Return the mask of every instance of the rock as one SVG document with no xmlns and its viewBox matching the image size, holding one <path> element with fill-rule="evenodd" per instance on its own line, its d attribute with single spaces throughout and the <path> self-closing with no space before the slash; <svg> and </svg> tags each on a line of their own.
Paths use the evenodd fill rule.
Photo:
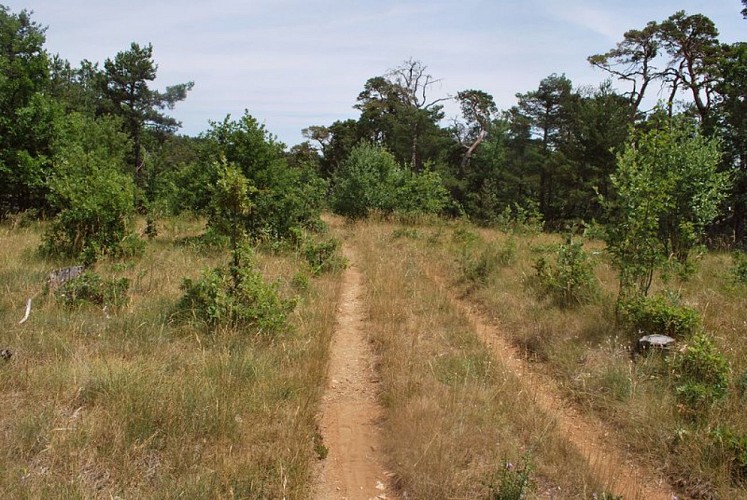
<svg viewBox="0 0 747 500">
<path fill-rule="evenodd" d="M 674 338 L 665 335 L 658 334 L 646 335 L 638 339 L 636 346 L 636 354 L 642 354 L 650 350 L 669 351 L 674 345 L 676 341 Z"/>
<path fill-rule="evenodd" d="M 80 276 L 84 270 L 84 266 L 80 265 L 60 269 L 53 271 L 48 275 L 47 284 L 49 288 L 53 289 L 76 277 Z"/>
</svg>

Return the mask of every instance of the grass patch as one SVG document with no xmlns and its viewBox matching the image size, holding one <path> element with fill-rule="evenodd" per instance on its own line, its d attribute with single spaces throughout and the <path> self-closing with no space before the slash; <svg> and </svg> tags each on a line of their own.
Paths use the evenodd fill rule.
<svg viewBox="0 0 747 500">
<path fill-rule="evenodd" d="M 198 326 L 170 321 L 170 316 L 181 295 L 182 278 L 198 279 L 200 269 L 224 266 L 228 260 L 227 251 L 197 251 L 181 242 L 202 232 L 200 220 L 177 219 L 164 221 L 158 235 L 146 245 L 144 258 L 127 261 L 102 260 L 94 268 L 102 283 L 128 281 L 127 300 L 105 313 L 100 307 L 68 307 L 41 294 L 46 274 L 60 265 L 35 257 L 41 231 L 36 226 L 18 227 L 0 226 L 0 271 L 6 291 L 0 295 L 0 347 L 13 350 L 11 361 L 0 360 L 0 396 L 6 403 L 0 410 L 0 427 L 4 429 L 0 447 L 0 495 L 4 498 L 120 497 L 129 498 L 207 498 L 230 497 L 257 498 L 307 498 L 310 493 L 310 481 L 317 455 L 315 451 L 316 413 L 323 388 L 329 339 L 334 325 L 339 277 L 331 274 L 307 280 L 303 288 L 293 286 L 294 276 L 307 266 L 295 255 L 257 254 L 253 269 L 286 297 L 296 297 L 296 309 L 287 313 L 287 328 L 271 338 L 245 334 L 240 327 L 222 326 L 208 332 Z M 19 326 L 26 298 L 37 294 L 28 322 Z"/>
</svg>

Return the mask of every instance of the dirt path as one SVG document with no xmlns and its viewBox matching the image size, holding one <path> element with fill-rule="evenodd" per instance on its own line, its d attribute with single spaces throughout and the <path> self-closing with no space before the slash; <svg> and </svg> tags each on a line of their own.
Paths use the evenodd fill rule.
<svg viewBox="0 0 747 500">
<path fill-rule="evenodd" d="M 387 484 L 388 475 L 383 466 L 383 459 L 380 447 L 378 423 L 381 417 L 381 410 L 377 402 L 378 380 L 374 368 L 374 356 L 366 337 L 364 326 L 363 284 L 362 277 L 355 265 L 355 254 L 347 245 L 342 249 L 350 264 L 344 274 L 336 328 L 332 338 L 327 386 L 322 405 L 321 431 L 323 442 L 329 453 L 321 464 L 315 491 L 315 498 L 319 500 L 338 499 L 390 499 L 395 498 Z"/>
<path fill-rule="evenodd" d="M 563 402 L 558 385 L 549 377 L 533 371 L 517 349 L 507 340 L 499 329 L 446 285 L 445 280 L 439 276 L 430 276 L 465 316 L 481 339 L 490 349 L 496 358 L 516 374 L 533 396 L 536 403 L 542 410 L 555 418 L 558 430 L 586 459 L 592 472 L 600 483 L 607 486 L 611 492 L 628 500 L 634 499 L 647 500 L 659 499 L 670 500 L 676 497 L 670 487 L 660 478 L 636 465 L 618 445 L 612 443 L 602 423 L 591 420 Z"/>
</svg>

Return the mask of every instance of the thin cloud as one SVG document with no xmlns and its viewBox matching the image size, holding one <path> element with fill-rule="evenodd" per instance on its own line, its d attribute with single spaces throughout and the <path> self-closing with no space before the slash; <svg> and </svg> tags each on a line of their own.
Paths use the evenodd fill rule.
<svg viewBox="0 0 747 500">
<path fill-rule="evenodd" d="M 470 87 L 491 93 L 501 109 L 515 105 L 515 93 L 535 90 L 541 79 L 552 73 L 564 73 L 577 85 L 596 85 L 608 76 L 589 66 L 585 57 L 611 49 L 627 29 L 642 27 L 648 20 L 662 20 L 681 8 L 710 16 L 723 33 L 744 34 L 744 23 L 733 0 L 714 0 L 700 7 L 698 0 L 627 1 L 571 0 L 560 2 L 545 0 L 498 1 L 478 0 L 428 0 L 351 2 L 340 0 L 197 0 L 131 0 L 124 10 L 119 3 L 91 0 L 9 0 L 10 11 L 33 10 L 36 22 L 49 26 L 46 48 L 76 64 L 83 59 L 101 62 L 128 48 L 131 41 L 154 44 L 154 58 L 159 66 L 157 88 L 192 80 L 196 87 L 172 114 L 183 123 L 183 133 L 196 134 L 208 128 L 208 120 L 222 120 L 227 113 L 239 117 L 246 108 L 287 144 L 301 142 L 301 128 L 356 116 L 355 100 L 367 79 L 381 74 L 411 57 L 422 61 L 434 77 L 441 79 L 440 86 L 433 89 L 434 96 L 452 95 Z M 447 104 L 447 116 L 454 116 L 459 110 L 452 104 Z"/>
</svg>

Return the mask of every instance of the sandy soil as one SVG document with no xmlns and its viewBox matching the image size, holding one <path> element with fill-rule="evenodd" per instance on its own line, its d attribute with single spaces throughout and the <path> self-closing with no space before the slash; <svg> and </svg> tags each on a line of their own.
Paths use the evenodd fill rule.
<svg viewBox="0 0 747 500">
<path fill-rule="evenodd" d="M 362 276 L 355 265 L 356 256 L 350 247 L 344 246 L 343 251 L 350 264 L 343 275 L 343 288 L 338 309 L 337 324 L 332 340 L 326 392 L 323 398 L 320 425 L 323 443 L 329 451 L 326 459 L 320 462 L 320 468 L 314 490 L 315 498 L 319 500 L 336 499 L 391 499 L 396 498 L 388 482 L 390 474 L 384 469 L 379 437 L 380 433 L 379 422 L 383 413 L 377 401 L 378 379 L 374 369 L 375 358 L 365 332 Z"/>
</svg>

